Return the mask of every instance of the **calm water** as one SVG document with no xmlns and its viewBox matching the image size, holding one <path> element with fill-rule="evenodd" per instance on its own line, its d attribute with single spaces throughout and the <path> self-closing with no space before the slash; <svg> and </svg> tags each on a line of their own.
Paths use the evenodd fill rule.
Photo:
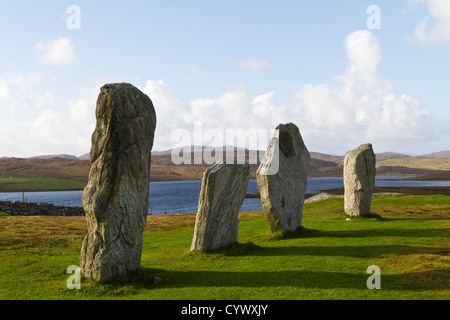
<svg viewBox="0 0 450 320">
<path fill-rule="evenodd" d="M 201 181 L 176 181 L 174 182 L 151 182 L 150 185 L 149 205 L 148 212 L 153 214 L 176 213 L 193 213 L 197 211 L 198 203 L 198 199 L 201 187 Z M 83 191 L 60 191 L 56 192 L 28 192 L 23 194 L 28 202 L 42 203 L 40 202 L 51 203 L 56 205 L 73 206 L 82 206 L 81 200 Z M 406 177 L 376 177 L 376 186 L 450 186 L 450 181 L 421 181 L 399 180 Z M 307 193 L 314 193 L 335 188 L 343 187 L 343 177 L 324 177 L 322 178 L 308 178 Z M 261 202 L 259 198 L 254 199 L 246 198 L 240 211 L 251 211 L 262 210 Z M 19 201 L 22 199 L 22 193 L 0 193 L 0 200 Z M 247 193 L 252 193 L 258 191 L 256 180 L 250 180 L 248 186 Z"/>
</svg>

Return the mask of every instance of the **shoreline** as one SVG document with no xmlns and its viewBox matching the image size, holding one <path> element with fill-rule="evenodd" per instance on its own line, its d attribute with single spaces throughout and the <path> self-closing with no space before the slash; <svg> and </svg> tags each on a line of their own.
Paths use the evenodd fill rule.
<svg viewBox="0 0 450 320">
<path fill-rule="evenodd" d="M 401 193 L 411 195 L 438 195 L 436 194 L 450 195 L 450 186 L 437 186 L 415 187 L 390 186 L 388 187 L 375 187 L 372 193 Z M 336 188 L 322 191 L 335 195 L 344 195 L 344 188 L 342 187 L 340 188 Z"/>
<path fill-rule="evenodd" d="M 0 201 L 0 212 L 7 212 L 12 215 L 17 215 L 32 216 L 36 215 L 53 216 L 84 216 L 83 207 L 75 207 L 60 205 L 55 205 L 47 203 L 36 203 L 28 202 L 22 203 L 20 202 Z M 373 196 L 385 194 L 410 195 L 450 195 L 450 186 L 446 187 L 374 187 Z M 320 191 L 316 193 L 309 193 L 304 196 L 306 201 L 311 198 L 309 202 L 313 202 L 325 199 L 330 196 L 338 196 L 343 197 L 344 193 L 344 187 Z M 158 214 L 148 213 L 149 216 L 163 216 L 175 214 L 194 214 L 192 213 L 169 212 L 166 214 Z M 257 211 L 246 211 L 248 210 L 239 212 L 259 212 Z M 322 194 L 328 196 L 324 198 L 320 196 Z M 48 214 L 49 209 L 51 209 L 52 213 Z M 319 195 L 319 198 L 313 198 L 318 195 Z M 255 196 L 254 196 L 251 198 L 260 198 Z M 14 210 L 14 213 L 9 213 Z"/>
<path fill-rule="evenodd" d="M 77 189 L 69 189 L 66 188 L 62 189 L 49 189 L 35 190 L 37 189 L 29 190 L 14 190 L 14 189 L 10 191 L 1 190 L 0 193 L 20 193 L 25 192 L 23 193 L 41 192 L 55 192 L 74 191 L 84 191 L 84 188 L 80 189 L 76 188 Z"/>
<path fill-rule="evenodd" d="M 387 186 L 385 187 L 375 187 L 373 193 L 384 193 L 388 192 L 393 193 L 403 193 L 413 195 L 430 195 L 439 194 L 450 195 L 450 186 L 427 186 L 419 187 L 397 186 Z M 20 193 L 45 192 L 84 191 L 84 187 L 83 189 L 64 189 L 42 190 L 24 190 L 16 191 L 18 190 L 6 191 L 0 191 L 0 193 Z M 339 188 L 325 189 L 315 193 L 306 193 L 306 198 L 323 192 L 329 193 L 335 195 L 344 195 L 344 187 Z M 247 194 L 246 198 L 260 198 L 254 193 L 250 193 L 252 194 Z"/>
<path fill-rule="evenodd" d="M 386 192 L 405 193 L 415 195 L 438 194 L 443 194 L 450 195 L 450 186 L 436 186 L 416 187 L 398 186 L 393 187 L 375 187 L 374 193 Z M 26 190 L 20 189 L 0 190 L 0 194 L 3 193 L 16 193 L 51 192 L 84 191 L 84 187 L 82 188 L 72 188 L 50 189 L 40 189 Z M 322 190 L 316 193 L 307 193 L 306 196 L 311 196 L 317 194 L 321 192 L 325 192 L 330 193 L 335 195 L 344 194 L 343 187 L 331 189 L 326 190 Z M 450 179 L 442 180 L 433 179 L 431 176 L 430 179 L 420 179 L 420 175 L 419 177 L 399 179 L 399 180 L 403 180 L 432 181 L 450 181 Z M 188 180 L 163 180 L 149 181 L 152 182 L 173 182 L 180 181 L 178 182 L 193 181 L 202 181 L 200 180 L 194 180 L 190 179 Z M 248 198 L 257 198 L 259 197 L 252 194 L 247 194 Z M 379 177 L 391 177 L 389 176 L 376 176 Z M 309 177 L 312 178 L 320 178 L 320 177 Z M 445 192 L 443 193 L 435 193 L 437 192 Z M 397 191 L 399 190 L 405 190 L 403 191 Z M 328 177 L 321 177 L 324 178 Z"/>
</svg>

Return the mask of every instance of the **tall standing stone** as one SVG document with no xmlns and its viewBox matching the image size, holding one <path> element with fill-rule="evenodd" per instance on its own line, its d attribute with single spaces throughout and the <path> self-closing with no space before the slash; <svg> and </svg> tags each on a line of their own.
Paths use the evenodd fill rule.
<svg viewBox="0 0 450 320">
<path fill-rule="evenodd" d="M 191 251 L 216 249 L 237 242 L 239 221 L 238 216 L 246 194 L 249 178 L 249 165 L 245 164 L 226 164 L 225 162 L 210 166 L 203 174 L 202 185 L 201 189 L 193 239 L 191 247 Z"/>
<path fill-rule="evenodd" d="M 84 190 L 82 200 L 87 219 L 88 233 L 83 241 L 80 257 L 80 265 L 85 277 L 100 280 L 105 280 L 139 267 L 143 243 L 143 232 L 147 221 L 151 154 L 156 124 L 156 115 L 151 99 L 130 83 L 104 84 L 98 97 L 96 109 L 96 127 L 93 133 L 90 159 L 92 164 L 87 185 Z"/>
<path fill-rule="evenodd" d="M 307 148 L 304 143 L 298 128 L 294 123 L 280 124 L 276 129 L 273 137 L 270 141 L 266 152 L 257 171 L 257 181 L 261 197 L 262 206 L 272 231 L 281 229 L 293 231 L 300 227 L 302 223 L 302 213 L 306 190 L 310 156 Z"/>
<path fill-rule="evenodd" d="M 357 148 L 348 152 L 347 153 L 344 160 L 344 168 L 343 172 L 344 176 L 344 205 L 345 211 L 348 215 L 361 216 L 369 214 L 370 210 L 373 191 L 375 185 L 376 163 L 376 157 L 373 151 L 371 144 L 363 144 Z"/>
</svg>

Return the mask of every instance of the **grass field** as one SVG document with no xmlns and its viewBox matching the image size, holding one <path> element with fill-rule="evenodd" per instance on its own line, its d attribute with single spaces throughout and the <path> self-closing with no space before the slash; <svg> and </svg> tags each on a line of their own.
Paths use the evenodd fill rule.
<svg viewBox="0 0 450 320">
<path fill-rule="evenodd" d="M 450 220 L 450 197 L 443 195 L 426 196 L 374 196 L 372 207 L 373 218 L 356 218 L 348 221 L 342 213 L 343 199 L 335 198 L 305 205 L 303 216 L 303 228 L 297 232 L 272 234 L 262 212 L 247 212 L 240 215 L 238 244 L 213 252 L 189 252 L 196 215 L 190 214 L 149 216 L 145 232 L 141 268 L 136 272 L 106 283 L 100 283 L 82 278 L 81 289 L 70 290 L 65 286 L 69 275 L 65 270 L 71 265 L 78 265 L 81 242 L 87 230 L 85 217 L 48 217 L 0 216 L 0 299 L 165 299 L 186 300 L 209 299 L 280 299 L 284 300 L 315 299 L 325 300 L 332 299 L 448 299 L 450 295 Z M 381 271 L 381 289 L 368 290 L 366 284 L 369 275 L 366 271 L 370 265 L 378 265 Z M 157 285 L 153 283 L 153 276 L 159 276 L 163 281 Z"/>
<path fill-rule="evenodd" d="M 45 178 L 31 177 L 0 177 L 0 192 L 10 192 L 33 191 L 35 190 L 40 191 L 67 190 L 82 190 L 87 184 L 82 182 L 77 181 L 60 179 Z"/>
</svg>

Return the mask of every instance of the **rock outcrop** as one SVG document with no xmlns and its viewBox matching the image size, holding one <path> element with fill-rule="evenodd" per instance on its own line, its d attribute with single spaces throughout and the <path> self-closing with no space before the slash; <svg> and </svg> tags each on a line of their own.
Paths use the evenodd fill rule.
<svg viewBox="0 0 450 320">
<path fill-rule="evenodd" d="M 104 84 L 98 97 L 96 109 L 96 127 L 93 133 L 90 159 L 92 164 L 87 185 L 84 190 L 82 201 L 87 220 L 88 235 L 84 238 L 80 255 L 80 265 L 85 277 L 100 280 L 105 280 L 139 267 L 143 242 L 143 232 L 146 224 L 148 207 L 151 153 L 156 125 L 156 115 L 151 99 L 135 87 L 128 83 Z"/>
<path fill-rule="evenodd" d="M 304 201 L 305 204 L 310 203 L 316 202 L 318 201 L 322 201 L 330 198 L 334 196 L 333 194 L 330 194 L 326 192 L 321 192 L 323 193 L 320 193 L 310 197 Z"/>
<path fill-rule="evenodd" d="M 372 197 L 375 184 L 376 164 L 376 157 L 373 151 L 371 144 L 363 144 L 357 148 L 348 152 L 345 157 L 343 173 L 344 177 L 344 207 L 345 211 L 348 215 L 361 216 L 369 214 L 370 210 Z"/>
<path fill-rule="evenodd" d="M 239 221 L 238 215 L 246 194 L 249 178 L 249 165 L 245 164 L 227 164 L 226 162 L 212 165 L 204 172 L 201 189 L 193 239 L 190 251 L 207 250 L 217 249 L 236 242 L 237 241 Z"/>
<path fill-rule="evenodd" d="M 273 137 L 270 141 L 266 152 L 257 171 L 257 181 L 261 197 L 262 206 L 272 231 L 281 229 L 293 231 L 300 227 L 302 223 L 302 213 L 306 190 L 310 156 L 307 148 L 304 143 L 298 128 L 294 123 L 280 124 L 276 129 Z"/>
</svg>

